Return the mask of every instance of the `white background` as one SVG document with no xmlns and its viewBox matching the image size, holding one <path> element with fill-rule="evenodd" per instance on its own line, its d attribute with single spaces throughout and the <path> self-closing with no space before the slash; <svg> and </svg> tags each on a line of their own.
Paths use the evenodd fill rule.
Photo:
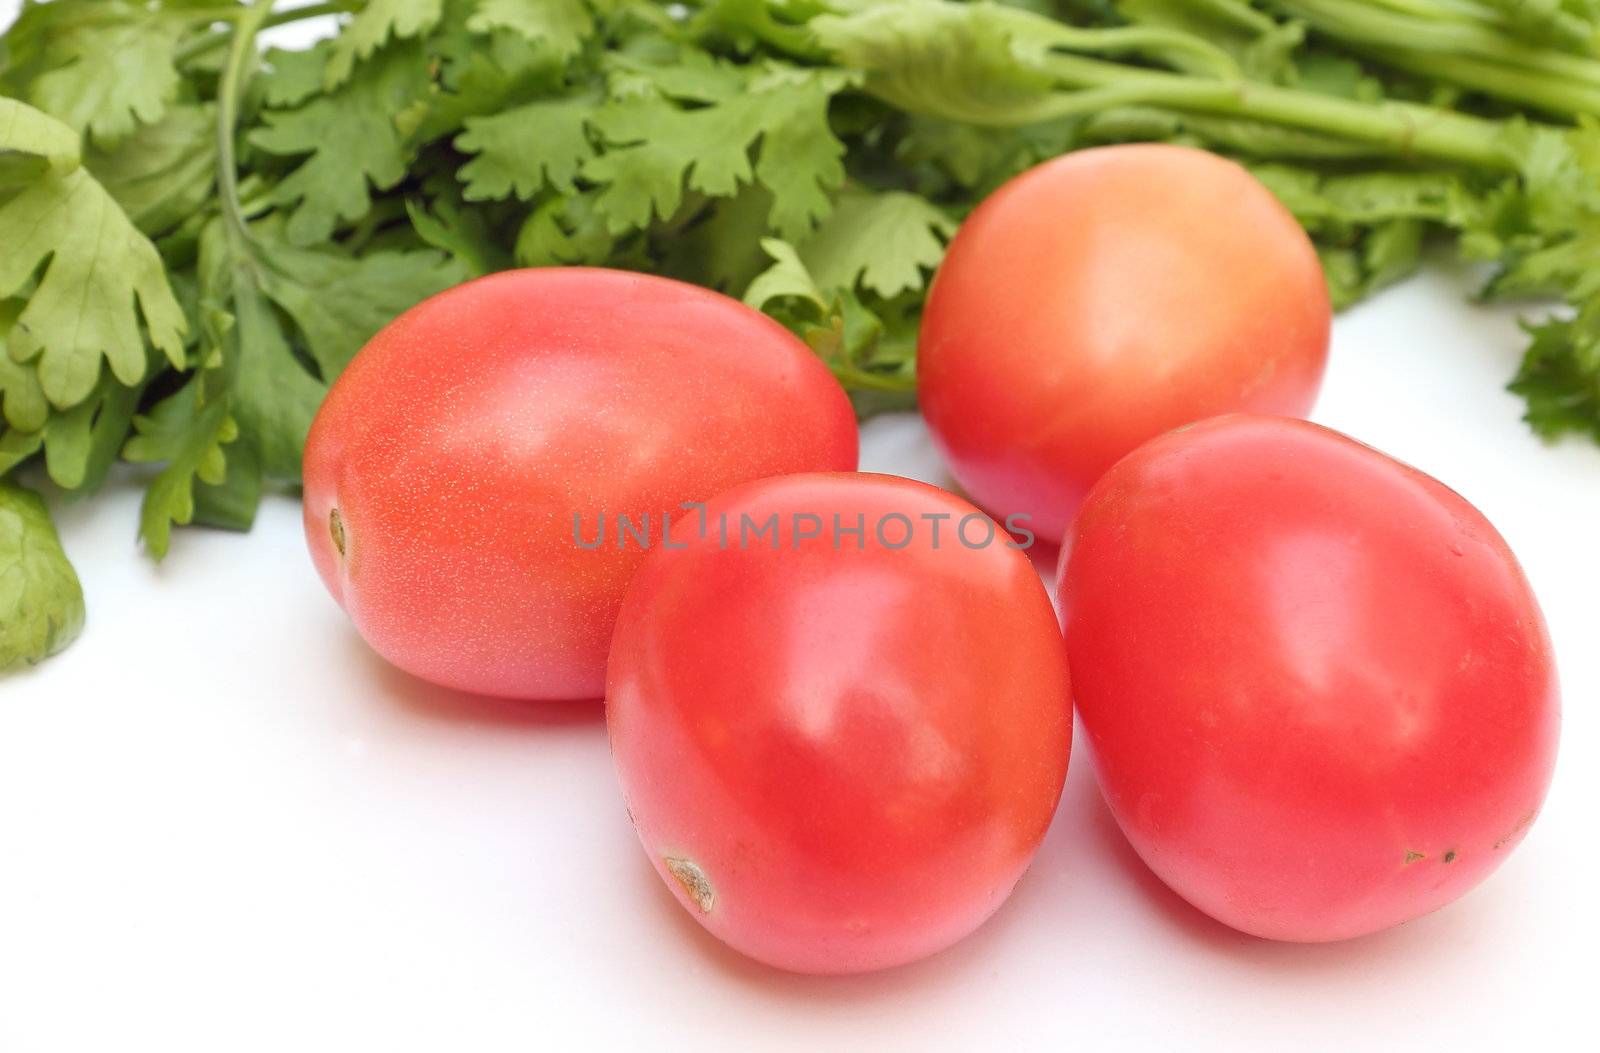
<svg viewBox="0 0 1600 1053">
<path fill-rule="evenodd" d="M 1438 269 L 1340 317 L 1318 418 L 1432 472 L 1480 506 L 1520 554 L 1552 626 L 1565 689 L 1562 754 L 1549 804 L 1525 843 L 1487 883 L 1449 909 L 1382 935 L 1325 947 L 1271 944 L 1231 932 L 1190 909 L 1151 877 L 1121 839 L 1079 757 L 1053 829 L 1010 902 L 976 935 L 935 959 L 883 974 L 835 979 L 788 976 L 742 960 L 702 932 L 661 886 L 634 838 L 613 780 L 599 704 L 521 705 L 476 699 L 429 686 L 390 669 L 366 649 L 314 576 L 291 499 L 269 499 L 251 535 L 184 530 L 160 567 L 135 549 L 139 479 L 126 475 L 96 501 L 56 504 L 62 535 L 88 592 L 89 627 L 72 650 L 34 670 L 0 680 L 0 1050 L 381 1048 L 960 1049 L 1042 1046 L 1255 1049 L 1596 1047 L 1594 947 L 1600 946 L 1600 712 L 1600 449 L 1577 440 L 1546 448 L 1519 421 L 1520 401 L 1502 390 L 1523 344 L 1510 312 L 1466 306 L 1467 276 Z M 875 420 L 865 433 L 863 467 L 945 481 L 917 420 Z"/>
</svg>

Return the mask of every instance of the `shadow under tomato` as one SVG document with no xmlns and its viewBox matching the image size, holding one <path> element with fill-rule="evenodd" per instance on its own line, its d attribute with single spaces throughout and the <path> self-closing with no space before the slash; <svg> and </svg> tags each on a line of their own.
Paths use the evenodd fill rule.
<svg viewBox="0 0 1600 1053">
<path fill-rule="evenodd" d="M 897 992 L 958 982 L 986 957 L 992 957 L 992 948 L 985 947 L 996 938 L 993 919 L 963 941 L 926 959 L 874 972 L 833 975 L 796 974 L 747 957 L 718 939 L 694 919 L 661 881 L 648 860 L 640 854 L 639 871 L 652 887 L 650 898 L 656 910 L 662 911 L 674 938 L 682 941 L 684 953 L 691 953 L 723 979 L 746 989 L 753 995 L 804 1006 L 832 1007 L 879 1002 L 894 997 Z"/>
<path fill-rule="evenodd" d="M 1071 938 L 1069 913 L 1058 909 L 1067 896 L 1085 894 L 1084 872 L 1091 862 L 1082 851 L 1081 821 L 1073 817 L 1081 808 L 1082 788 L 1070 776 L 1061 807 L 1033 862 L 1004 901 L 974 932 L 947 948 L 924 959 L 873 972 L 835 975 L 796 974 L 747 958 L 715 937 L 684 909 L 641 854 L 639 861 L 640 872 L 652 887 L 651 903 L 670 917 L 669 926 L 687 949 L 725 979 L 749 989 L 750 994 L 808 1007 L 881 1003 L 931 989 L 958 990 L 980 974 L 993 974 L 994 963 L 1006 958 L 1005 945 L 1044 925 L 1062 925 L 1058 938 Z M 1090 779 L 1088 793 L 1099 799 Z"/>
<path fill-rule="evenodd" d="M 1114 863 L 1120 876 L 1139 889 L 1147 903 L 1173 935 L 1244 970 L 1280 978 L 1286 971 L 1303 980 L 1322 975 L 1338 979 L 1356 972 L 1393 970 L 1397 975 L 1430 967 L 1440 955 L 1453 954 L 1485 918 L 1479 911 L 1494 908 L 1487 903 L 1456 902 L 1436 912 L 1377 933 L 1334 942 L 1304 943 L 1268 939 L 1236 930 L 1199 910 L 1170 888 L 1152 871 L 1129 843 L 1097 789 L 1091 821 L 1097 847 Z"/>
<path fill-rule="evenodd" d="M 380 697 L 408 715 L 434 721 L 481 726 L 512 728 L 603 726 L 605 710 L 602 700 L 520 700 L 473 694 L 433 684 L 407 673 L 389 663 L 369 647 L 352 629 L 348 632 L 353 661 L 358 662 Z"/>
</svg>

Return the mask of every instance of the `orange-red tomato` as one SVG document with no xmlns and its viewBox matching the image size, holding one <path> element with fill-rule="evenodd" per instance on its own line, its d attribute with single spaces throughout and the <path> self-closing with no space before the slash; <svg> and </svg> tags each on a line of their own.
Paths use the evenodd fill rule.
<svg viewBox="0 0 1600 1053">
<path fill-rule="evenodd" d="M 1560 709 L 1550 643 L 1537 602 L 1507 545 L 1475 507 L 1434 479 L 1330 430 L 1298 420 L 1240 415 L 1210 420 L 1159 438 L 1119 462 L 1093 489 L 1072 528 L 1064 553 L 1060 591 L 1077 706 L 1105 798 L 1134 847 L 1162 880 L 1200 909 L 1237 929 L 1278 940 L 1321 941 L 1357 936 L 1401 923 L 1449 903 L 1485 878 L 1523 837 L 1547 793 L 1556 751 Z"/>
<path fill-rule="evenodd" d="M 667 279 L 613 271 L 577 269 L 506 271 L 435 296 L 397 318 L 363 349 L 333 386 L 311 429 L 304 465 L 307 540 L 321 576 L 369 644 L 396 665 L 437 683 L 477 693 L 545 699 L 601 697 L 607 645 L 624 589 L 644 551 L 619 531 L 622 516 L 660 538 L 664 517 L 740 482 L 787 472 L 854 469 L 858 442 L 854 414 L 845 394 L 816 356 L 777 323 L 725 296 Z"/>
<path fill-rule="evenodd" d="M 954 494 L 888 476 L 812 474 L 747 483 L 708 504 L 703 535 L 695 522 L 673 524 L 674 549 L 652 552 L 628 592 L 611 650 L 606 712 L 614 757 L 632 819 L 650 859 L 686 909 L 714 934 L 748 956 L 791 970 L 839 974 L 893 966 L 939 951 L 973 930 L 1000 905 L 1024 870 L 1051 821 L 1068 764 L 1072 725 L 1065 653 L 1052 607 L 1032 564 L 988 518 Z"/>
<path fill-rule="evenodd" d="M 1040 536 L 1058 540 L 1091 484 L 1116 460 L 1146 440 L 1186 422 L 1238 410 L 1302 415 L 1310 410 L 1320 385 L 1330 331 L 1329 299 L 1314 248 L 1292 216 L 1242 167 L 1211 154 L 1177 146 L 1141 144 L 1078 151 L 1034 168 L 1002 187 L 970 215 L 957 234 L 930 290 L 919 343 L 919 399 L 932 432 L 963 488 L 993 514 L 1029 513 Z"/>
</svg>

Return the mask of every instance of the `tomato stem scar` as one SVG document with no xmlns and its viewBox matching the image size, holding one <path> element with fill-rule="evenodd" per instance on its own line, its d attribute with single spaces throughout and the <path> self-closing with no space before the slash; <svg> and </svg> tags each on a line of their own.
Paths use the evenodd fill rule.
<svg viewBox="0 0 1600 1053">
<path fill-rule="evenodd" d="M 663 861 L 668 870 L 684 888 L 701 913 L 709 913 L 714 904 L 715 893 L 704 871 L 694 862 L 684 859 L 663 856 Z"/>
</svg>

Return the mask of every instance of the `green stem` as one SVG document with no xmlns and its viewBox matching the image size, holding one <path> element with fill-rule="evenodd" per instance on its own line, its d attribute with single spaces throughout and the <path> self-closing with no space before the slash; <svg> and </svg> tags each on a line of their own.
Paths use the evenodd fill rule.
<svg viewBox="0 0 1600 1053">
<path fill-rule="evenodd" d="M 1450 16 L 1420 17 L 1387 11 L 1370 3 L 1352 4 L 1347 0 L 1273 0 L 1274 5 L 1289 15 L 1304 20 L 1313 28 L 1349 46 L 1410 55 L 1436 54 L 1460 59 L 1477 58 L 1516 68 L 1523 76 L 1540 78 L 1553 90 L 1576 82 L 1600 87 L 1600 63 L 1590 58 L 1518 42 L 1505 27 L 1479 24 Z"/>
<path fill-rule="evenodd" d="M 1554 114 L 1570 117 L 1586 114 L 1600 115 L 1600 64 L 1595 64 L 1595 80 L 1587 85 L 1575 79 L 1545 76 L 1536 70 L 1524 69 L 1475 59 L 1471 56 L 1413 52 L 1369 46 L 1364 49 L 1372 58 L 1399 69 L 1449 82 L 1499 98 L 1531 105 Z"/>
<path fill-rule="evenodd" d="M 330 0 L 303 7 L 272 12 L 257 25 L 257 30 L 294 23 L 316 17 L 350 12 L 361 6 L 359 0 Z M 175 55 L 176 64 L 182 65 L 229 42 L 234 34 L 230 32 L 206 33 L 177 48 Z M 233 21 L 237 23 L 250 14 L 251 8 L 233 8 L 233 13 L 226 16 L 216 16 L 206 21 Z"/>
<path fill-rule="evenodd" d="M 217 184 L 221 207 L 232 247 L 241 258 L 247 254 L 250 236 L 240 203 L 236 156 L 236 142 L 239 102 L 250 67 L 255 57 L 255 37 L 270 16 L 273 0 L 254 0 L 235 22 L 228 57 L 219 81 L 217 104 Z"/>
<path fill-rule="evenodd" d="M 1139 102 L 1189 112 L 1247 118 L 1370 144 L 1405 157 L 1510 170 L 1518 163 L 1503 143 L 1503 130 L 1492 122 L 1428 106 L 1395 102 L 1363 102 L 1249 81 L 1226 81 L 1139 69 L 1079 56 L 1049 55 L 1042 62 L 1066 86 L 1089 89 L 1119 89 L 1120 94 L 1139 97 Z"/>
<path fill-rule="evenodd" d="M 1054 22 L 1054 30 L 1048 34 L 1048 44 L 1071 51 L 1106 53 L 1127 52 L 1187 54 L 1202 61 L 1213 75 L 1221 77 L 1237 77 L 1243 74 L 1230 54 L 1200 37 L 1158 26 L 1137 25 L 1098 29 L 1086 29 Z"/>
</svg>

